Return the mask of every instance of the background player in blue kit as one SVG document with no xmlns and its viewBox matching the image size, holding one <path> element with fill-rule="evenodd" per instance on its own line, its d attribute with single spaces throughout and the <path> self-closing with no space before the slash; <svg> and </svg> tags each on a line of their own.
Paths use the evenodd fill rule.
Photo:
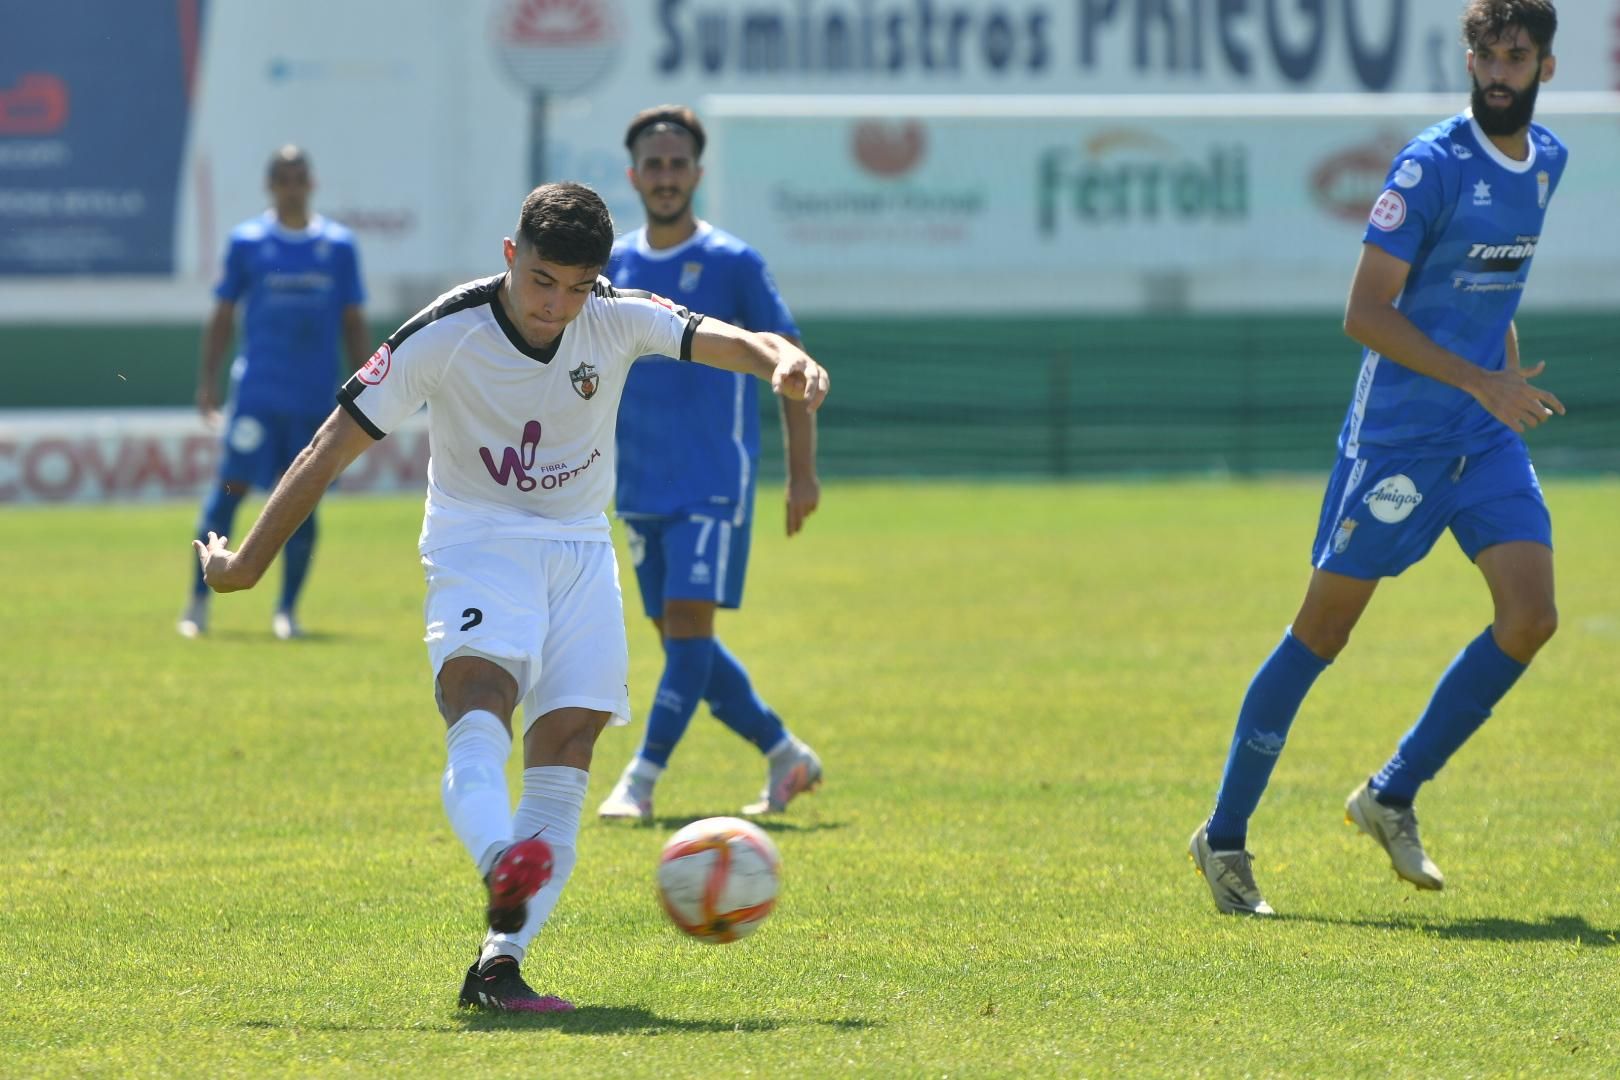
<svg viewBox="0 0 1620 1080">
<path fill-rule="evenodd" d="M 330 413 L 340 378 L 339 349 L 347 353 L 350 369 L 358 368 L 370 355 L 357 250 L 351 231 L 309 211 L 312 180 L 308 157 L 297 147 L 285 146 L 270 158 L 267 185 L 273 207 L 232 230 L 215 294 L 217 303 L 204 334 L 197 392 L 197 406 L 212 425 L 219 425 L 219 368 L 232 339 L 238 302 L 244 306 L 240 351 L 232 367 L 230 403 L 223 421 L 224 450 L 217 484 L 203 506 L 196 534 L 229 535 L 242 496 L 252 487 L 269 489 Z M 283 556 L 283 584 L 271 627 L 283 641 L 302 634 L 294 610 L 311 562 L 317 528 L 313 513 L 287 542 Z M 195 637 L 206 631 L 210 596 L 199 567 L 194 567 L 192 595 L 177 627 L 183 636 Z"/>
<path fill-rule="evenodd" d="M 707 702 L 713 715 L 768 756 L 765 790 L 745 813 L 780 812 L 796 794 L 820 785 L 821 761 L 759 697 L 745 668 L 714 635 L 715 610 L 740 606 L 748 554 L 759 446 L 758 411 L 754 389 L 743 376 L 649 356 L 634 366 L 624 391 L 618 435 L 617 510 L 627 527 L 644 609 L 659 630 L 666 660 L 641 747 L 598 812 L 603 818 L 651 819 L 653 789 L 700 700 Z M 775 333 L 798 343 L 798 330 L 760 255 L 742 241 L 696 218 L 692 205 L 707 135 L 691 108 L 669 105 L 644 110 L 632 119 L 624 139 L 632 161 L 628 174 L 646 209 L 647 225 L 617 241 L 605 273 L 617 287 L 645 290 L 752 331 Z M 814 416 L 801 403 L 783 400 L 787 465 L 786 532 L 793 537 L 818 505 Z"/>
<path fill-rule="evenodd" d="M 1258 670 L 1242 704 L 1213 816 L 1193 834 L 1189 852 L 1223 913 L 1272 914 L 1255 883 L 1245 834 L 1296 713 L 1314 680 L 1343 648 L 1381 578 L 1395 576 L 1424 556 L 1444 529 L 1481 571 L 1493 599 L 1495 621 L 1456 657 L 1390 760 L 1349 796 L 1345 816 L 1385 847 L 1398 875 L 1421 889 L 1441 889 L 1444 877 L 1423 850 L 1412 805 L 1419 789 L 1478 728 L 1556 629 L 1550 519 L 1520 433 L 1565 410 L 1552 394 L 1529 384 L 1544 365 L 1521 369 L 1513 319 L 1541 233 L 1545 211 L 1566 165 L 1566 149 L 1551 132 L 1530 122 L 1539 85 L 1553 77 L 1556 12 L 1549 0 L 1471 0 L 1463 16 L 1473 108 L 1423 131 L 1398 154 L 1371 215 L 1347 304 L 1345 331 L 1366 349 L 1339 444 L 1341 453 L 1325 496 L 1313 555 L 1314 569 L 1302 607 L 1281 643 Z"/>
</svg>

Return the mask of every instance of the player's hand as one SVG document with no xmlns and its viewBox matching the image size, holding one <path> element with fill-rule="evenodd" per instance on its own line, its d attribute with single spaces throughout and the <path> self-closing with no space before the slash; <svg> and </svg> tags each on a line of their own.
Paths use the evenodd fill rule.
<svg viewBox="0 0 1620 1080">
<path fill-rule="evenodd" d="M 819 504 L 820 490 L 818 477 L 813 474 L 805 477 L 790 477 L 787 485 L 786 496 L 786 536 L 791 537 L 802 529 L 806 518 L 816 510 Z"/>
<path fill-rule="evenodd" d="M 238 555 L 227 548 L 228 538 L 210 531 L 207 535 L 207 541 L 194 540 L 193 545 L 200 561 L 205 582 L 214 592 L 227 593 L 251 588 L 256 579 L 243 573 L 238 563 Z"/>
<path fill-rule="evenodd" d="M 196 404 L 199 412 L 208 428 L 213 431 L 220 431 L 223 426 L 223 418 L 217 398 L 211 388 L 205 387 L 199 387 L 196 397 Z"/>
<path fill-rule="evenodd" d="M 797 354 L 781 360 L 774 370 L 771 381 L 773 391 L 788 399 L 803 401 L 808 411 L 814 412 L 825 398 L 829 387 L 828 375 L 824 368 L 801 351 Z"/>
<path fill-rule="evenodd" d="M 1488 412 L 1516 432 L 1524 433 L 1556 415 L 1565 415 L 1565 407 L 1552 392 L 1530 385 L 1529 380 L 1539 375 L 1545 368 L 1545 361 L 1528 368 L 1505 367 L 1498 371 L 1486 372 L 1480 384 L 1474 391 L 1474 396 Z"/>
</svg>

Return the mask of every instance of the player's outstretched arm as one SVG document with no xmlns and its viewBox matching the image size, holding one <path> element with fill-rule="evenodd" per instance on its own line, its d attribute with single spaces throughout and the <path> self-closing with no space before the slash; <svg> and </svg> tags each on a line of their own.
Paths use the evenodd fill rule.
<svg viewBox="0 0 1620 1080">
<path fill-rule="evenodd" d="M 811 413 L 818 408 L 828 392 L 827 372 L 801 349 L 779 335 L 751 332 L 713 318 L 705 318 L 698 326 L 692 339 L 691 359 L 706 365 L 753 375 L 770 383 L 773 391 L 788 399 L 801 401 Z"/>
<path fill-rule="evenodd" d="M 256 584 L 283 545 L 310 514 L 333 481 L 375 440 L 340 407 L 325 421 L 308 446 L 300 452 L 277 485 L 238 551 L 228 550 L 228 538 L 209 532 L 207 542 L 192 541 L 203 568 L 204 580 L 212 590 L 223 593 L 250 589 Z"/>
<path fill-rule="evenodd" d="M 1544 363 L 1525 370 L 1511 365 L 1497 371 L 1488 371 L 1435 343 L 1393 305 L 1403 289 L 1411 265 L 1372 244 L 1364 244 L 1351 286 L 1344 322 L 1345 332 L 1358 343 L 1403 366 L 1469 393 L 1491 414 L 1517 432 L 1522 432 L 1565 410 L 1556 396 L 1527 382 L 1543 370 Z"/>
</svg>

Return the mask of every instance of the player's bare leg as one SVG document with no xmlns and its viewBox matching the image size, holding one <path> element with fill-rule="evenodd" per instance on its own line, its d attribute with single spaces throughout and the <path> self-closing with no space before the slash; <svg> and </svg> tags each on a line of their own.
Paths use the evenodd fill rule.
<svg viewBox="0 0 1620 1080">
<path fill-rule="evenodd" d="M 1252 856 L 1246 849 L 1248 822 L 1259 804 L 1297 711 L 1316 678 L 1344 648 L 1377 587 L 1377 579 L 1359 579 L 1316 568 L 1311 576 L 1305 597 L 1290 629 L 1251 682 L 1239 715 L 1213 815 L 1193 833 L 1188 855 L 1209 887 L 1218 909 L 1228 914 L 1272 914 L 1252 875 Z"/>
<path fill-rule="evenodd" d="M 1509 542 L 1486 548 L 1477 555 L 1476 562 L 1492 595 L 1494 610 L 1492 634 L 1501 650 L 1521 664 L 1528 664 L 1557 630 L 1558 620 L 1555 596 L 1553 554 L 1550 548 L 1536 542 Z"/>
</svg>

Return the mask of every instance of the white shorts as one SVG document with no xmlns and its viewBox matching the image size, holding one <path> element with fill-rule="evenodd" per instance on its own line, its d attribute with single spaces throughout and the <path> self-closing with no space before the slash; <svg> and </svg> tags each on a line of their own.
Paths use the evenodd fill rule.
<svg viewBox="0 0 1620 1080">
<path fill-rule="evenodd" d="M 444 662 L 457 655 L 476 655 L 493 661 L 511 674 L 518 684 L 524 732 L 542 714 L 568 706 L 612 713 L 613 726 L 629 723 L 628 654 L 621 593 L 613 546 L 609 543 L 534 539 L 499 539 L 440 548 L 421 557 L 427 584 L 425 611 L 427 645 L 435 684 Z"/>
</svg>

